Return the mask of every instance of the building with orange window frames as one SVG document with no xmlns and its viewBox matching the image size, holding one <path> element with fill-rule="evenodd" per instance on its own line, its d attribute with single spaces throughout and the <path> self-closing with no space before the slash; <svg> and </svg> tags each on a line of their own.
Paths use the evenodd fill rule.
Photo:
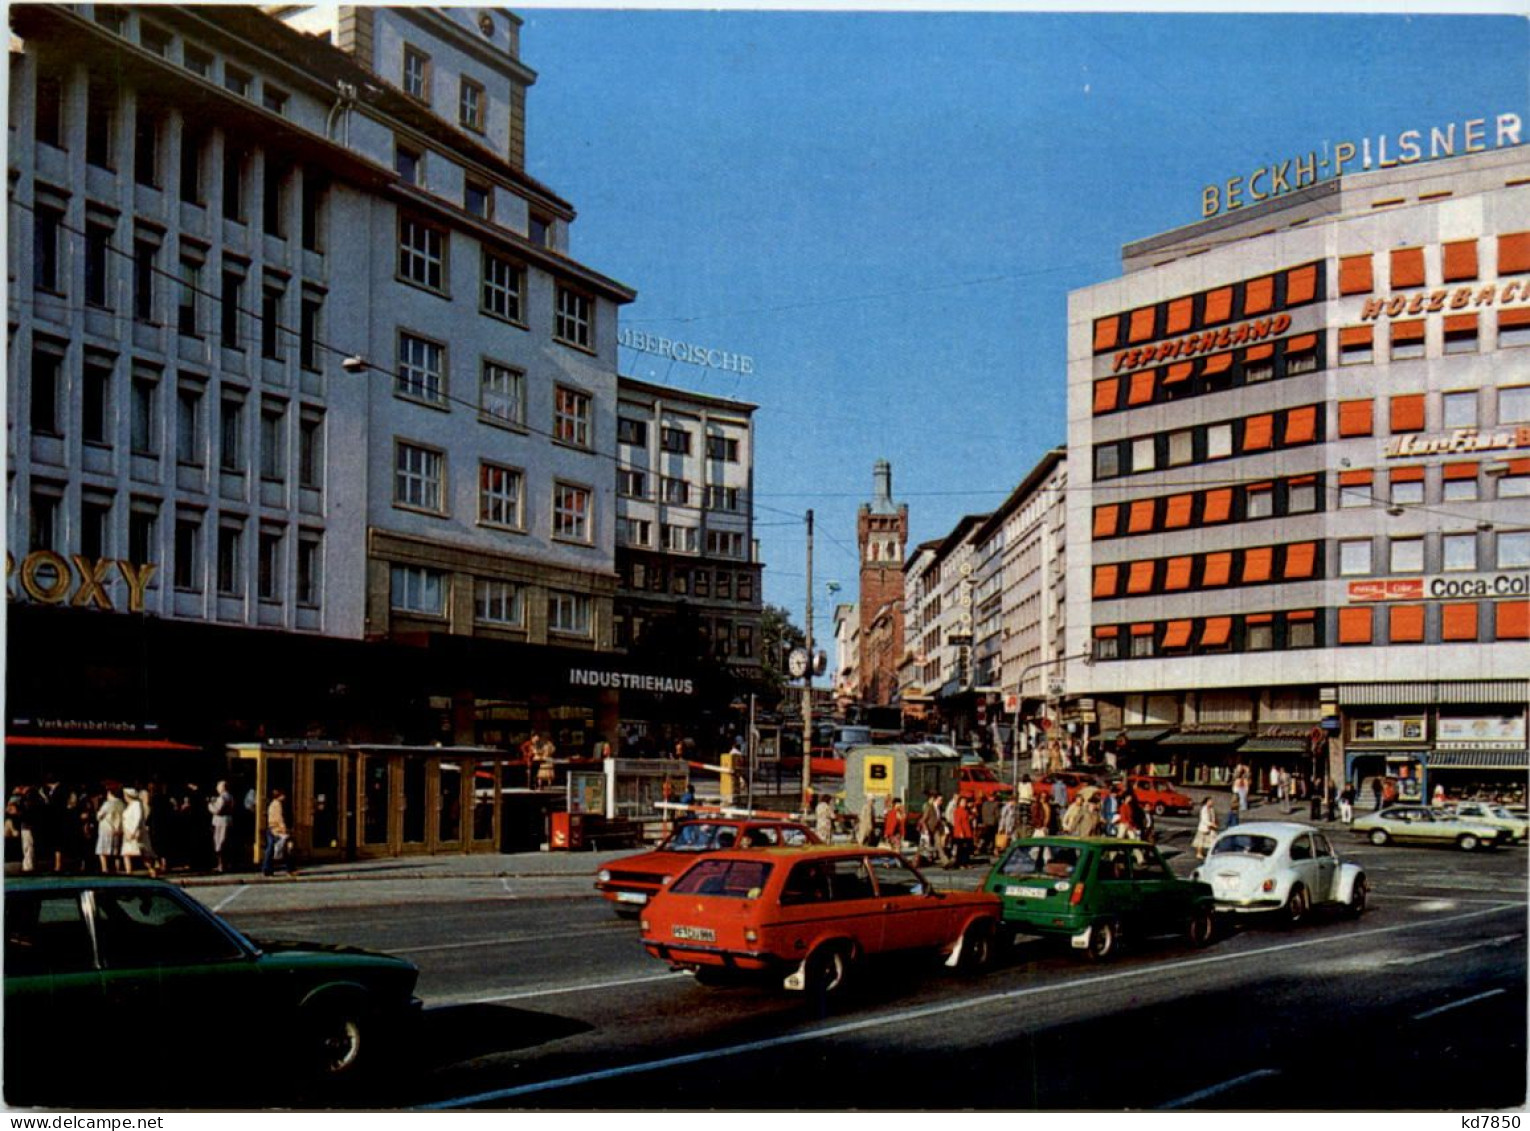
<svg viewBox="0 0 1530 1131">
<path fill-rule="evenodd" d="M 1126 246 L 1121 277 L 1072 293 L 1070 304 L 1067 654 L 1093 657 L 1067 674 L 1069 691 L 1093 696 L 1101 738 L 1122 760 L 1180 772 L 1189 782 L 1226 783 L 1236 763 L 1364 784 L 1381 774 L 1397 780 L 1403 797 L 1427 797 L 1439 781 L 1452 796 L 1489 792 L 1523 801 L 1528 773 L 1526 704 L 1530 696 L 1530 153 L 1512 147 L 1328 180 Z"/>
</svg>

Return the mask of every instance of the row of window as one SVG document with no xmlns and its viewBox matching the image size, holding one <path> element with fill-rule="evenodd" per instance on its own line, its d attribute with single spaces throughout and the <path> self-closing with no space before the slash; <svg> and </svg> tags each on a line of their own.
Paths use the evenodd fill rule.
<svg viewBox="0 0 1530 1131">
<path fill-rule="evenodd" d="M 1093 351 L 1096 355 L 1172 336 L 1220 326 L 1236 320 L 1256 317 L 1321 301 L 1325 296 L 1326 281 L 1322 262 L 1313 262 L 1281 270 L 1261 277 L 1219 287 L 1133 310 L 1099 318 L 1094 321 Z"/>
<path fill-rule="evenodd" d="M 693 506 L 693 483 L 681 477 L 653 476 L 648 472 L 629 468 L 619 468 L 617 472 L 617 491 L 623 497 L 637 499 L 656 499 L 670 505 L 681 506 Z M 711 484 L 705 486 L 701 502 L 705 509 L 734 513 L 739 513 L 743 496 L 739 487 Z M 656 480 L 658 488 L 657 497 L 653 492 L 653 485 Z"/>
<path fill-rule="evenodd" d="M 442 619 L 446 616 L 452 574 L 429 567 L 394 564 L 390 570 L 390 607 L 394 612 Z M 495 627 L 521 629 L 526 627 L 527 597 L 537 590 L 512 581 L 474 577 L 473 582 L 474 623 Z M 594 601 L 588 594 L 552 589 L 546 591 L 547 628 L 550 633 L 583 638 L 592 637 Z"/>
<path fill-rule="evenodd" d="M 1340 540 L 1339 545 L 1339 575 L 1347 577 L 1386 574 L 1412 576 L 1435 572 L 1470 572 L 1482 569 L 1517 570 L 1530 568 L 1530 531 L 1504 531 L 1500 530 L 1433 534 L 1380 540 L 1365 538 Z"/>
<path fill-rule="evenodd" d="M 410 441 L 395 440 L 393 505 L 443 518 L 449 516 L 446 452 Z M 523 533 L 529 526 L 525 502 L 526 474 L 523 469 L 480 460 L 478 478 L 478 521 L 485 525 Z M 554 480 L 551 493 L 552 538 L 587 545 L 594 543 L 592 487 Z"/>
<path fill-rule="evenodd" d="M 755 572 L 748 570 L 714 569 L 707 566 L 692 566 L 658 560 L 624 556 L 617 563 L 622 588 L 629 590 L 749 603 L 753 601 L 755 589 Z"/>
<path fill-rule="evenodd" d="M 1325 367 L 1323 335 L 1311 333 L 1181 361 L 1160 367 L 1139 370 L 1126 377 L 1111 375 L 1094 382 L 1092 411 L 1095 416 L 1161 403 L 1180 400 L 1317 371 Z"/>
<path fill-rule="evenodd" d="M 1249 417 L 1182 428 L 1094 445 L 1094 479 L 1101 480 L 1133 475 L 1168 467 L 1188 466 L 1262 452 L 1293 448 L 1325 441 L 1325 405 L 1317 404 L 1258 414 Z"/>
<path fill-rule="evenodd" d="M 1329 639 L 1340 645 L 1407 643 L 1481 643 L 1530 639 L 1530 601 L 1491 601 L 1425 605 L 1347 606 L 1336 609 L 1312 609 L 1099 626 L 1094 629 L 1093 658 L 1105 661 L 1184 655 L 1294 650 L 1326 647 Z"/>
<path fill-rule="evenodd" d="M 1466 282 L 1478 279 L 1480 275 L 1478 239 L 1441 243 L 1437 256 L 1430 250 L 1427 258 L 1437 264 L 1437 272 L 1433 277 L 1441 283 Z M 1393 248 L 1385 252 L 1389 275 L 1389 289 L 1395 291 L 1429 286 L 1430 272 L 1426 271 L 1426 248 L 1419 246 Z M 1530 273 L 1530 232 L 1501 233 L 1496 240 L 1496 276 Z M 1374 257 L 1370 252 L 1340 257 L 1338 289 L 1340 295 L 1370 294 L 1375 290 Z"/>
<path fill-rule="evenodd" d="M 435 79 L 432 57 L 417 46 L 404 44 L 401 62 L 401 87 L 405 93 L 428 107 L 433 103 Z M 457 122 L 462 128 L 476 134 L 483 135 L 487 128 L 488 101 L 484 84 L 462 73 L 458 77 L 457 102 Z"/>
<path fill-rule="evenodd" d="M 755 655 L 756 626 L 754 622 L 736 622 L 726 619 L 698 618 L 697 625 L 707 644 L 707 650 L 716 660 L 737 659 L 753 659 Z M 620 648 L 630 648 L 640 645 L 648 634 L 666 621 L 666 617 L 649 617 L 639 613 L 619 609 L 614 614 L 613 633 L 615 645 Z"/>
<path fill-rule="evenodd" d="M 692 451 L 693 433 L 687 428 L 665 425 L 660 427 L 660 448 L 663 452 L 689 456 Z M 725 462 L 739 462 L 740 443 L 737 438 L 709 433 L 706 438 L 706 458 Z M 618 417 L 618 443 L 641 447 L 647 447 L 649 426 L 647 421 L 626 417 Z"/>
<path fill-rule="evenodd" d="M 1387 323 L 1386 331 L 1390 361 L 1416 360 L 1429 356 L 1427 322 L 1423 319 L 1399 319 Z M 1479 353 L 1481 346 L 1480 318 L 1477 313 L 1447 314 L 1441 322 L 1439 352 L 1442 356 Z M 1375 361 L 1376 326 L 1371 324 L 1343 326 L 1339 330 L 1339 365 L 1344 366 L 1369 365 Z M 1496 313 L 1497 347 L 1512 348 L 1530 344 L 1530 308 L 1500 310 Z"/>
<path fill-rule="evenodd" d="M 657 548 L 673 553 L 696 554 L 702 552 L 699 527 L 675 523 L 658 523 L 659 538 Z M 651 520 L 619 515 L 616 520 L 616 541 L 619 546 L 654 549 L 654 524 Z M 711 556 L 741 559 L 746 559 L 746 541 L 743 532 L 722 530 L 707 530 L 705 537 L 706 553 Z"/>
</svg>

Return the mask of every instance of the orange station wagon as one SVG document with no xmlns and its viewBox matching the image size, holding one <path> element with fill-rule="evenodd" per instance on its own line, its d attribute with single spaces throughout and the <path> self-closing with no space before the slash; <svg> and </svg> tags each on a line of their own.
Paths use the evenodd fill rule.
<svg viewBox="0 0 1530 1131">
<path fill-rule="evenodd" d="M 974 892 L 940 892 L 900 855 L 875 848 L 823 848 L 717 852 L 700 860 L 653 899 L 641 915 L 642 940 L 648 953 L 713 985 L 748 973 L 782 976 L 784 988 L 826 995 L 840 992 L 866 958 L 897 952 L 927 951 L 944 955 L 948 966 L 975 970 L 992 959 L 1001 906 L 997 896 Z"/>
</svg>

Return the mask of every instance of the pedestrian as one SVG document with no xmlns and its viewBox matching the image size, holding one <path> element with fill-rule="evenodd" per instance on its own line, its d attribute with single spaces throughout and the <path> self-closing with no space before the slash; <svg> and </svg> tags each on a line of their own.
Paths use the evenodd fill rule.
<svg viewBox="0 0 1530 1131">
<path fill-rule="evenodd" d="M 1070 799 L 1066 782 L 1060 778 L 1055 778 L 1051 786 L 1051 805 L 1055 813 L 1065 811 L 1069 804 Z"/>
<path fill-rule="evenodd" d="M 894 797 L 887 810 L 883 825 L 883 839 L 894 852 L 902 853 L 905 836 L 905 814 L 901 798 Z"/>
<path fill-rule="evenodd" d="M 868 794 L 864 800 L 857 818 L 855 834 L 855 842 L 861 846 L 872 846 L 875 841 L 875 814 L 873 798 Z"/>
<path fill-rule="evenodd" d="M 149 856 L 152 851 L 152 840 L 145 821 L 146 810 L 140 790 L 134 786 L 123 790 L 124 805 L 121 823 L 121 854 L 124 873 L 133 874 L 136 860 Z"/>
<path fill-rule="evenodd" d="M 1119 827 L 1121 800 L 1117 795 L 1117 787 L 1113 786 L 1107 788 L 1101 803 L 1101 815 L 1104 835 L 1109 836 L 1123 835 Z"/>
<path fill-rule="evenodd" d="M 820 839 L 826 844 L 832 843 L 834 828 L 834 811 L 828 795 L 819 795 L 814 812 L 815 818 L 815 831 Z"/>
<path fill-rule="evenodd" d="M 270 878 L 273 874 L 275 864 L 280 862 L 289 876 L 295 875 L 294 858 L 285 803 L 285 791 L 275 787 L 271 792 L 266 814 L 266 824 L 261 865 L 262 876 Z"/>
<path fill-rule="evenodd" d="M 971 802 L 968 798 L 958 796 L 952 809 L 951 832 L 954 859 L 953 866 L 957 868 L 964 868 L 969 860 L 973 847 L 975 832 Z"/>
<path fill-rule="evenodd" d="M 1116 813 L 1116 835 L 1125 839 L 1140 839 L 1142 834 L 1140 819 L 1142 810 L 1133 791 L 1127 787 L 1120 800 Z"/>
<path fill-rule="evenodd" d="M 125 808 L 125 801 L 119 785 L 114 782 L 106 784 L 106 791 L 96 815 L 98 833 L 96 848 L 102 874 L 110 874 L 120 868 L 123 845 L 123 815 Z"/>
<path fill-rule="evenodd" d="M 991 793 L 984 798 L 979 807 L 979 841 L 981 850 L 984 855 L 992 855 L 998 829 L 1001 806 L 997 797 Z"/>
<path fill-rule="evenodd" d="M 1019 831 L 1021 819 L 1021 806 L 1017 797 L 1009 794 L 1001 807 L 994 839 L 994 848 L 996 853 L 1003 852 Z"/>
<path fill-rule="evenodd" d="M 1236 807 L 1239 812 L 1247 811 L 1250 806 L 1250 786 L 1248 768 L 1240 766 L 1235 777 L 1233 790 L 1236 800 Z"/>
<path fill-rule="evenodd" d="M 1338 790 L 1334 782 L 1330 777 L 1325 788 L 1325 801 L 1326 819 L 1331 822 L 1336 819 Z"/>
<path fill-rule="evenodd" d="M 1061 832 L 1070 836 L 1076 836 L 1083 835 L 1080 830 L 1083 824 L 1086 805 L 1083 790 L 1080 789 L 1071 803 L 1067 806 L 1060 821 Z"/>
<path fill-rule="evenodd" d="M 543 735 L 537 747 L 537 789 L 552 788 L 555 783 L 555 770 L 556 746 L 549 735 Z"/>
<path fill-rule="evenodd" d="M 938 835 L 941 822 L 941 795 L 937 793 L 927 793 L 926 800 L 917 822 L 919 841 L 919 848 L 915 858 L 920 862 L 936 859 L 938 848 Z"/>
<path fill-rule="evenodd" d="M 1379 809 L 1382 807 L 1384 787 L 1380 776 L 1372 777 L 1371 786 L 1374 802 L 1374 808 Z"/>
<path fill-rule="evenodd" d="M 1290 774 L 1282 768 L 1279 772 L 1279 782 L 1278 791 L 1279 797 L 1284 807 L 1284 812 L 1290 815 L 1294 810 L 1294 784 Z"/>
<path fill-rule="evenodd" d="M 1198 859 L 1205 859 L 1207 852 L 1215 838 L 1218 827 L 1217 817 L 1212 797 L 1207 796 L 1204 801 L 1198 816 L 1197 828 L 1192 841 Z"/>
<path fill-rule="evenodd" d="M 1353 822 L 1353 809 L 1356 796 L 1356 790 L 1354 784 L 1347 781 L 1339 796 L 1340 818 L 1347 826 Z"/>
<path fill-rule="evenodd" d="M 29 784 L 23 783 L 17 785 L 7 802 L 6 817 L 8 832 L 19 838 L 21 851 L 21 869 L 24 874 L 35 871 L 37 852 L 38 827 L 42 820 L 36 798 Z"/>
<path fill-rule="evenodd" d="M 1034 793 L 1028 817 L 1030 828 L 1028 835 L 1034 836 L 1047 835 L 1051 830 L 1051 803 L 1045 791 L 1038 790 Z"/>
<path fill-rule="evenodd" d="M 1441 807 L 1445 805 L 1447 800 L 1446 793 L 1443 783 L 1437 783 L 1434 788 L 1432 796 L 1432 805 L 1435 807 Z"/>
<path fill-rule="evenodd" d="M 215 872 L 222 873 L 226 870 L 230 831 L 233 823 L 236 806 L 226 781 L 221 780 L 216 783 L 215 794 L 207 803 L 211 821 L 211 836 Z"/>
<path fill-rule="evenodd" d="M 69 842 L 69 820 L 73 805 L 73 798 L 70 791 L 61 786 L 55 773 L 50 771 L 43 774 L 43 786 L 38 791 L 39 814 L 43 836 L 43 844 L 39 850 L 44 851 L 44 859 L 48 859 L 55 873 L 63 872 L 67 847 L 72 847 Z"/>
</svg>

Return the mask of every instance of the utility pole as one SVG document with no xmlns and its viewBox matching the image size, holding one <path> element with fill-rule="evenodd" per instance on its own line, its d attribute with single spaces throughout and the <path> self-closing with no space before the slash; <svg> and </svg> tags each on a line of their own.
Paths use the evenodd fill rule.
<svg viewBox="0 0 1530 1131">
<path fill-rule="evenodd" d="M 813 729 L 811 696 L 813 675 L 813 540 L 814 512 L 810 508 L 806 513 L 806 575 L 805 644 L 808 663 L 803 676 L 802 705 L 803 727 L 802 791 L 805 815 L 811 816 L 811 753 Z"/>
</svg>

